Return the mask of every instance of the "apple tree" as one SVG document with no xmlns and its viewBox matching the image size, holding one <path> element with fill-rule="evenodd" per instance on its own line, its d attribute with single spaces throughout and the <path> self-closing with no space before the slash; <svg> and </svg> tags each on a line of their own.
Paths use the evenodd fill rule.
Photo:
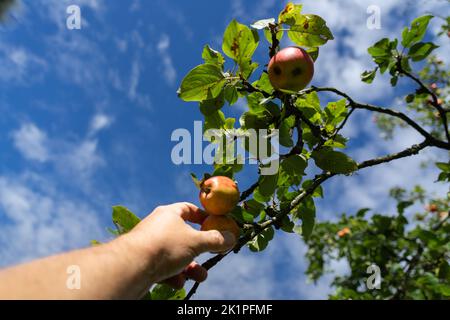
<svg viewBox="0 0 450 320">
<path fill-rule="evenodd" d="M 203 61 L 185 76 L 178 91 L 179 98 L 197 107 L 204 120 L 205 139 L 215 147 L 215 162 L 210 172 L 204 173 L 202 180 L 211 176 L 226 176 L 236 180 L 240 174 L 255 175 L 255 181 L 247 186 L 239 185 L 241 192 L 239 205 L 230 213 L 242 229 L 240 239 L 233 250 L 213 257 L 202 265 L 209 270 L 231 254 L 237 254 L 245 245 L 255 252 L 264 250 L 277 232 L 298 233 L 309 246 L 307 257 L 310 263 L 307 273 L 314 281 L 322 276 L 330 259 L 348 258 L 352 275 L 335 279 L 336 293 L 333 298 L 431 298 L 449 296 L 449 243 L 447 219 L 436 215 L 425 215 L 417 224 L 412 224 L 402 212 L 414 202 L 422 200 L 423 194 L 416 189 L 410 196 L 403 190 L 397 190 L 395 197 L 399 202 L 397 214 L 388 216 L 379 214 L 368 216 L 365 209 L 352 216 L 344 216 L 337 222 L 316 222 L 315 200 L 326 196 L 322 187 L 325 182 L 339 175 L 349 176 L 364 169 L 415 155 L 428 147 L 450 151 L 450 135 L 448 125 L 450 109 L 446 107 L 448 90 L 448 72 L 442 70 L 435 76 L 433 60 L 417 74 L 417 62 L 427 59 L 436 47 L 433 43 L 423 41 L 431 15 L 425 15 L 414 20 L 397 39 L 383 38 L 367 50 L 374 60 L 374 69 L 363 73 L 361 79 L 369 85 L 378 74 L 388 73 L 394 87 L 400 82 L 410 81 L 417 89 L 407 96 L 402 110 L 360 102 L 338 88 L 310 86 L 299 91 L 280 90 L 273 87 L 265 66 L 281 49 L 282 40 L 287 40 L 307 51 L 313 60 L 320 59 L 319 54 L 334 37 L 323 18 L 302 11 L 302 5 L 290 3 L 276 17 L 257 21 L 249 26 L 232 19 L 225 31 L 221 51 L 206 44 L 201 53 Z M 341 132 L 355 112 L 375 113 L 379 124 L 388 135 L 396 125 L 407 126 L 418 132 L 422 140 L 403 150 L 358 163 L 346 154 L 347 139 Z M 367 262 L 378 264 L 385 276 L 383 290 L 366 293 L 360 291 L 361 281 L 367 277 Z M 147 297 L 151 299 L 190 299 L 199 287 L 199 283 L 195 283 L 187 294 L 184 290 L 176 291 L 162 285 L 157 285 Z M 140 220 L 124 207 L 114 207 L 113 219 L 119 230 L 111 231 L 118 234 L 129 230 Z M 225 151 L 236 148 L 238 142 L 256 160 L 257 166 L 247 165 L 237 156 L 231 156 Z M 450 182 L 450 165 L 448 158 L 436 164 L 441 171 L 438 180 L 442 183 Z M 267 61 L 254 61 L 254 54 L 259 45 L 267 47 Z M 229 115 L 238 102 L 246 104 L 245 110 L 238 119 Z M 249 142 L 248 133 L 251 129 L 257 132 L 257 149 L 253 148 Z M 263 174 L 264 169 L 275 160 L 280 164 L 275 173 Z M 448 198 L 436 200 L 442 212 L 448 211 Z M 262 156 L 258 149 L 267 145 L 268 153 Z M 271 147 L 277 143 L 281 146 L 277 154 Z M 323 103 L 330 95 L 335 98 L 330 102 Z M 210 135 L 211 128 L 221 136 Z M 429 86 L 435 82 L 439 89 Z"/>
</svg>

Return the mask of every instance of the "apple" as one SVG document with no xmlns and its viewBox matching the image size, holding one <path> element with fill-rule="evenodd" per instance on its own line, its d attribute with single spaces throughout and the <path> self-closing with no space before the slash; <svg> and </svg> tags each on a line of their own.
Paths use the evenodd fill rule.
<svg viewBox="0 0 450 320">
<path fill-rule="evenodd" d="M 346 235 L 351 233 L 351 232 L 350 228 L 346 227 L 337 232 L 338 237 L 342 238 L 343 237 Z"/>
<path fill-rule="evenodd" d="M 274 56 L 272 58 L 269 63 L 268 68 L 269 79 L 273 87 L 280 90 L 299 91 L 305 88 L 312 80 L 314 73 L 314 61 L 306 51 L 299 47 L 288 47 L 281 50 Z"/>
<path fill-rule="evenodd" d="M 211 230 L 226 231 L 230 232 L 235 236 L 236 240 L 239 239 L 240 233 L 240 229 L 236 222 L 231 217 L 223 215 L 217 216 L 213 216 L 211 215 L 206 218 L 203 222 L 201 227 L 201 231 L 207 231 Z"/>
<path fill-rule="evenodd" d="M 225 215 L 233 210 L 239 202 L 240 194 L 239 190 L 235 182 L 230 178 L 222 176 L 216 176 L 208 179 L 201 183 L 200 188 L 200 193 L 199 195 L 200 201 L 207 214 L 214 215 Z"/>
</svg>

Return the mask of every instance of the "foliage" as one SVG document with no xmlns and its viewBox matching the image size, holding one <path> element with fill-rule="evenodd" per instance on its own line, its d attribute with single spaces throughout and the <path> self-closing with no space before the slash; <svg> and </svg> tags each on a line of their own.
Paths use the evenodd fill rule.
<svg viewBox="0 0 450 320">
<path fill-rule="evenodd" d="M 290 3 L 274 18 L 262 19 L 248 26 L 232 20 L 224 32 L 221 52 L 206 44 L 201 55 L 203 63 L 193 68 L 182 81 L 177 95 L 186 102 L 197 102 L 204 119 L 204 136 L 215 149 L 215 165 L 203 177 L 222 175 L 235 178 L 237 173 L 251 167 L 239 162 L 239 157 L 230 157 L 224 152 L 238 143 L 257 161 L 259 178 L 241 193 L 241 202 L 231 213 L 243 229 L 243 235 L 233 251 L 214 256 L 202 265 L 209 270 L 232 252 L 238 253 L 244 245 L 256 252 L 264 250 L 277 232 L 297 233 L 311 246 L 307 256 L 310 262 L 309 275 L 316 281 L 324 272 L 326 259 L 347 257 L 352 270 L 351 277 L 336 278 L 337 298 L 439 298 L 448 296 L 448 266 L 446 254 L 448 250 L 448 224 L 441 223 L 438 234 L 433 234 L 436 218 L 428 218 L 412 230 L 403 211 L 415 201 L 411 199 L 399 199 L 398 214 L 394 216 L 374 215 L 369 219 L 365 218 L 366 210 L 362 210 L 354 217 L 343 216 L 338 223 L 316 223 L 315 198 L 325 197 L 321 184 L 337 175 L 350 175 L 363 169 L 406 157 L 412 156 L 429 147 L 450 151 L 450 135 L 448 131 L 448 112 L 440 96 L 444 91 L 432 90 L 412 72 L 414 64 L 428 58 L 436 47 L 433 43 L 423 41 L 429 22 L 433 17 L 428 15 L 417 18 L 401 33 L 401 39 L 382 39 L 368 49 L 376 67 L 362 74 L 362 81 L 370 84 L 379 73 L 389 72 L 392 86 L 396 86 L 401 78 L 410 79 L 418 88 L 406 98 L 409 108 L 407 114 L 397 110 L 358 102 L 336 88 L 310 87 L 298 92 L 280 92 L 273 88 L 263 67 L 267 63 L 254 61 L 254 53 L 262 43 L 268 47 L 268 58 L 273 57 L 280 48 L 280 41 L 286 37 L 297 46 L 304 47 L 316 61 L 320 56 L 320 48 L 335 38 L 323 19 L 317 15 L 302 13 L 302 5 Z M 346 154 L 347 140 L 340 132 L 356 110 L 368 111 L 394 120 L 387 128 L 394 128 L 397 122 L 416 130 L 425 140 L 404 150 L 359 163 Z M 382 266 L 386 288 L 379 292 L 360 292 L 361 276 L 368 262 L 375 262 Z M 133 214 L 121 207 L 115 207 L 113 217 L 118 229 L 115 234 L 129 231 L 137 221 Z M 448 71 L 426 68 L 419 75 L 448 87 Z M 440 116 L 428 125 L 420 116 L 425 114 L 417 107 L 412 107 L 412 103 L 419 103 L 424 99 L 430 100 L 429 107 Z M 184 291 L 176 293 L 158 285 L 147 297 L 156 298 L 184 297 Z M 449 182 L 450 164 L 445 160 L 436 164 L 441 171 L 440 182 Z M 238 101 L 245 103 L 246 109 L 238 119 L 227 116 Z M 281 163 L 277 171 L 268 175 L 261 173 L 274 158 Z M 258 130 L 256 148 L 249 138 L 252 129 Z M 275 154 L 271 146 L 279 140 L 282 154 Z M 322 92 L 338 97 L 325 104 Z M 194 294 L 200 284 L 196 283 L 186 295 L 187 300 Z M 344 225 L 349 227 L 340 233 L 349 235 L 338 239 L 335 235 Z M 269 146 L 267 155 L 259 152 L 262 146 Z M 405 193 L 397 190 L 396 198 Z M 208 129 L 216 129 L 214 135 Z M 404 263 L 412 266 L 404 269 Z M 193 173 L 194 182 L 199 182 Z"/>
<path fill-rule="evenodd" d="M 315 231 L 307 242 L 309 248 L 306 256 L 309 262 L 307 273 L 310 278 L 315 281 L 328 271 L 330 261 L 344 259 L 350 269 L 347 274 L 336 276 L 333 282 L 336 290 L 329 298 L 334 299 L 450 299 L 450 223 L 448 225 L 450 193 L 443 199 L 435 199 L 429 202 L 426 212 L 415 214 L 411 219 L 406 216 L 406 209 L 417 203 L 423 204 L 425 199 L 424 190 L 417 186 L 409 195 L 402 189 L 392 190 L 392 195 L 397 201 L 397 213 L 393 215 L 372 214 L 369 218 L 369 209 L 362 209 L 352 216 L 342 215 L 338 222 L 323 222 L 316 224 Z M 367 269 L 372 263 L 380 267 L 381 283 L 379 289 L 369 289 L 366 284 L 368 276 Z M 436 206 L 430 211 L 430 205 Z"/>
</svg>

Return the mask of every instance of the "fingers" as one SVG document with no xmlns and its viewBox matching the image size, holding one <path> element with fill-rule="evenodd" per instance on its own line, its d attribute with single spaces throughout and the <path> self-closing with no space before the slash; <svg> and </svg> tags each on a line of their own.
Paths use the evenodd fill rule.
<svg viewBox="0 0 450 320">
<path fill-rule="evenodd" d="M 202 282 L 206 280 L 207 276 L 207 270 L 197 263 L 192 261 L 184 270 L 183 272 L 162 282 L 178 290 L 184 287 L 184 285 L 187 279 L 191 279 L 197 282 Z"/>
<path fill-rule="evenodd" d="M 185 202 L 181 202 L 183 203 L 177 203 L 170 206 L 172 206 L 176 207 L 176 212 L 186 221 L 187 221 L 198 224 L 202 224 L 205 219 L 206 219 L 207 215 L 199 208 L 193 204 L 191 203 Z"/>
<path fill-rule="evenodd" d="M 163 281 L 163 283 L 168 285 L 173 288 L 179 290 L 183 288 L 186 281 L 186 277 L 184 273 L 180 273 L 180 274 L 174 276 L 170 278 Z"/>
<path fill-rule="evenodd" d="M 195 235 L 194 250 L 199 254 L 206 252 L 224 252 L 229 250 L 233 248 L 237 240 L 234 235 L 230 232 L 226 231 L 220 232 L 216 230 L 212 230 L 210 231 L 195 231 Z"/>
</svg>

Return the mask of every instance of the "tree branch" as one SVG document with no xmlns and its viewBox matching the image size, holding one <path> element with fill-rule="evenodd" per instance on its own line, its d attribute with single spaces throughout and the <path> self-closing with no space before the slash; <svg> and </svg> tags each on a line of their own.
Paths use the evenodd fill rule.
<svg viewBox="0 0 450 320">
<path fill-rule="evenodd" d="M 241 193 L 240 199 L 239 201 L 241 202 L 247 199 L 254 191 L 259 185 L 259 182 L 256 182 L 246 190 Z"/>
<path fill-rule="evenodd" d="M 436 94 L 417 77 L 402 68 L 401 63 L 398 63 L 398 67 L 400 72 L 411 79 L 418 84 L 422 91 L 426 92 L 430 96 L 432 100 L 431 103 L 439 113 L 440 117 L 441 117 L 444 128 L 445 134 L 448 142 L 450 143 L 450 136 L 447 119 L 446 112 L 442 107 L 439 102 L 439 100 Z"/>
<path fill-rule="evenodd" d="M 272 58 L 276 54 L 278 46 L 279 46 L 279 41 L 277 38 L 278 25 L 276 24 L 270 24 L 269 27 L 271 33 L 272 45 L 270 46 L 269 53 L 270 58 Z"/>
<path fill-rule="evenodd" d="M 425 138 L 430 141 L 432 145 L 446 150 L 450 150 L 450 142 L 447 143 L 436 138 L 429 133 L 424 129 L 417 123 L 405 114 L 401 112 L 390 109 L 385 108 L 372 105 L 359 103 L 354 100 L 347 94 L 337 89 L 329 87 L 316 87 L 312 87 L 304 90 L 300 93 L 306 94 L 312 92 L 323 92 L 325 91 L 334 93 L 347 99 L 351 107 L 358 109 L 365 109 L 371 111 L 386 114 L 398 118 L 402 120 L 412 127 L 420 134 Z"/>
<path fill-rule="evenodd" d="M 428 141 L 426 140 L 421 143 L 416 145 L 414 145 L 400 152 L 369 160 L 363 162 L 359 164 L 358 165 L 358 170 L 370 167 L 402 158 L 418 154 L 420 151 L 431 145 L 432 144 Z"/>
</svg>

